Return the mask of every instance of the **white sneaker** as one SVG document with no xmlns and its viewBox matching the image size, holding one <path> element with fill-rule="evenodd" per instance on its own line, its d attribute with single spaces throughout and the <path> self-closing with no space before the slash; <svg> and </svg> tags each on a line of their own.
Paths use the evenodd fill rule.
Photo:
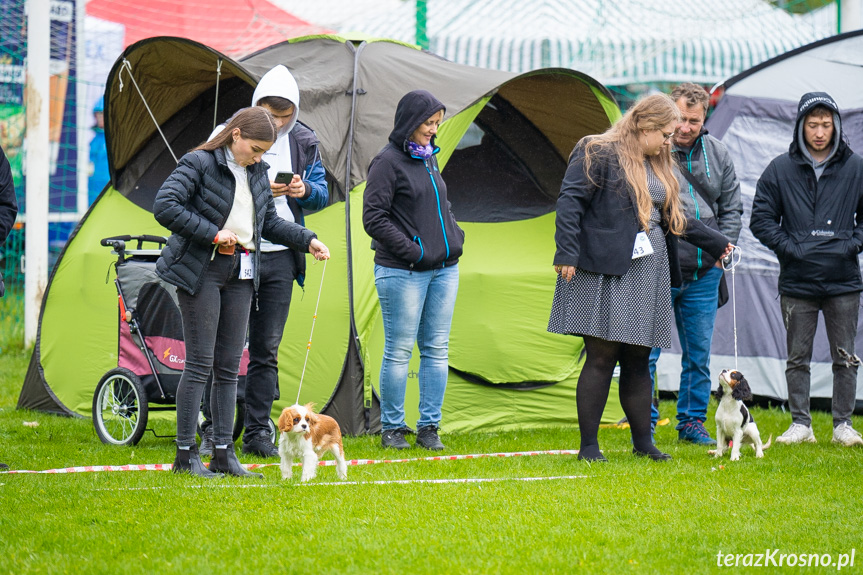
<svg viewBox="0 0 863 575">
<path fill-rule="evenodd" d="M 788 430 L 776 439 L 777 443 L 793 444 L 805 442 L 815 443 L 817 441 L 812 430 L 811 426 L 807 426 L 800 424 L 792 423 Z"/>
<path fill-rule="evenodd" d="M 849 422 L 845 422 L 834 428 L 832 442 L 841 444 L 850 447 L 856 445 L 863 445 L 863 437 L 861 437 L 861 433 L 855 430 Z"/>
</svg>

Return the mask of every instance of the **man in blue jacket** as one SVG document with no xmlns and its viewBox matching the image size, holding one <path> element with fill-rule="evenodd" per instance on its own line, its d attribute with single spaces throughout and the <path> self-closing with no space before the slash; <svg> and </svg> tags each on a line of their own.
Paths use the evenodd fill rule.
<svg viewBox="0 0 863 575">
<path fill-rule="evenodd" d="M 832 97 L 822 91 L 804 94 L 799 103 L 793 139 L 788 152 L 774 159 L 765 170 L 757 184 L 750 225 L 753 235 L 775 253 L 780 265 L 778 288 L 787 337 L 788 354 L 786 375 L 792 424 L 776 441 L 783 443 L 816 442 L 809 413 L 811 356 L 819 311 L 823 312 L 833 365 L 833 442 L 846 446 L 863 445 L 861 434 L 853 429 L 850 418 L 855 405 L 859 359 L 855 353 L 860 293 L 863 289 L 858 257 L 863 245 L 863 158 L 852 151 L 842 137 L 839 107 Z"/>
</svg>

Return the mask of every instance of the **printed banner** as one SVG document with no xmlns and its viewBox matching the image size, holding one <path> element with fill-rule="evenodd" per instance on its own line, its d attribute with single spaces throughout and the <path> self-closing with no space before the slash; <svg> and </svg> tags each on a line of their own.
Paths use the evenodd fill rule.
<svg viewBox="0 0 863 575">
<path fill-rule="evenodd" d="M 53 0 L 50 4 L 51 15 L 49 121 L 50 159 L 50 185 L 49 210 L 57 212 L 77 211 L 77 158 L 78 152 L 75 84 L 77 80 L 76 43 L 76 0 Z M 24 86 L 26 80 L 27 30 L 25 10 L 26 0 L 0 0 L 0 143 L 11 163 L 20 211 L 26 212 L 24 192 L 24 143 L 26 135 L 26 123 Z"/>
</svg>

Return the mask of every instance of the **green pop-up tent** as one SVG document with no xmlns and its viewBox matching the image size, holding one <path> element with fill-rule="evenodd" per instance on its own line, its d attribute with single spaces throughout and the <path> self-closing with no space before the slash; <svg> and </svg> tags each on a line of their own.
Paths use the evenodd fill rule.
<svg viewBox="0 0 863 575">
<path fill-rule="evenodd" d="M 279 356 L 281 397 L 274 411 L 295 402 L 302 376 L 301 402 L 313 401 L 351 434 L 380 430 L 376 388 L 384 341 L 373 277 L 373 253 L 361 223 L 362 195 L 369 162 L 387 141 L 397 101 L 412 89 L 428 89 L 446 105 L 447 113 L 437 139 L 453 212 L 466 233 L 465 255 L 460 262 L 460 285 L 450 343 L 450 373 L 441 427 L 446 431 L 571 425 L 576 422 L 575 395 L 581 339 L 546 333 L 555 277 L 552 268 L 555 201 L 570 150 L 582 136 L 603 131 L 620 113 L 610 93 L 593 79 L 570 69 L 546 69 L 520 75 L 454 64 L 411 46 L 386 40 L 351 41 L 329 36 L 296 39 L 267 48 L 238 62 L 193 41 L 175 38 L 146 39 L 129 47 L 113 67 L 106 89 L 106 133 L 112 181 L 77 227 L 54 270 L 44 299 L 37 342 L 18 405 L 65 414 L 89 414 L 94 388 L 103 374 L 117 365 L 117 302 L 114 287 L 105 280 L 114 257 L 98 241 L 112 235 L 168 234 L 152 219 L 153 197 L 179 157 L 206 138 L 215 124 L 249 103 L 256 81 L 275 64 L 286 64 L 301 86 L 300 120 L 316 130 L 330 185 L 331 205 L 307 218 L 307 223 L 329 247 L 333 257 L 326 265 L 310 261 L 304 293 L 297 287 Z M 414 356 L 406 401 L 409 425 L 416 420 L 418 353 Z M 621 416 L 614 389 L 605 418 L 616 421 Z"/>
</svg>

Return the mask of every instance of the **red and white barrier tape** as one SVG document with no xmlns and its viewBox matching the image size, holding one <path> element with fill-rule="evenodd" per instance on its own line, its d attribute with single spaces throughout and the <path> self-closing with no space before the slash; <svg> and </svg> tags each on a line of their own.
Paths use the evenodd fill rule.
<svg viewBox="0 0 863 575">
<path fill-rule="evenodd" d="M 544 455 L 577 455 L 578 450 L 547 450 L 543 451 L 515 452 L 506 452 L 486 454 L 476 454 L 454 455 L 434 456 L 418 458 L 392 459 L 379 460 L 361 459 L 347 460 L 346 463 L 351 466 L 368 465 L 387 463 L 402 463 L 426 461 L 449 461 L 501 457 L 499 458 Z M 249 464 L 244 466 L 248 469 L 253 469 L 271 466 L 278 466 L 280 463 L 268 463 L 264 464 Z M 318 466 L 334 466 L 337 462 L 334 460 L 327 460 L 318 462 Z M 293 465 L 301 465 L 299 462 Z"/>
<path fill-rule="evenodd" d="M 308 482 L 287 484 L 294 487 L 341 486 L 386 485 L 421 484 L 451 484 L 488 483 L 510 481 L 518 481 L 522 482 L 585 479 L 591 477 L 587 475 L 567 475 L 563 476 L 531 477 L 470 478 L 422 479 L 387 480 L 367 481 Z M 190 484 L 185 487 L 192 489 L 217 489 L 221 488 L 240 489 L 252 489 L 281 488 L 286 484 L 259 483 L 224 483 L 208 481 L 205 485 L 199 484 Z M 169 489 L 174 489 L 168 486 L 146 486 L 141 487 L 99 488 L 94 491 L 151 491 Z"/>
<path fill-rule="evenodd" d="M 476 483 L 486 483 L 508 481 L 534 481 L 567 480 L 587 478 L 590 476 L 584 475 L 569 475 L 565 476 L 531 477 L 476 478 L 421 479 L 385 480 L 358 482 L 332 482 L 310 483 L 300 483 L 299 486 L 325 485 L 329 486 L 340 485 L 389 485 L 412 484 L 453 484 Z"/>
<path fill-rule="evenodd" d="M 545 450 L 543 451 L 507 452 L 484 454 L 448 455 L 417 458 L 374 460 L 370 459 L 360 459 L 348 460 L 347 464 L 351 466 L 368 465 L 384 463 L 403 463 L 425 461 L 449 461 L 501 457 L 499 458 L 545 455 L 577 455 L 578 450 Z M 34 470 L 11 470 L 4 472 L 8 474 L 67 474 L 71 473 L 129 471 L 168 471 L 172 470 L 172 464 L 144 464 L 140 465 L 104 466 L 82 466 L 38 471 Z M 279 465 L 279 463 L 271 463 L 257 464 L 244 464 L 246 469 L 255 469 Z M 332 466 L 336 464 L 335 460 L 319 461 L 319 466 Z M 302 465 L 295 462 L 295 466 Z"/>
</svg>

